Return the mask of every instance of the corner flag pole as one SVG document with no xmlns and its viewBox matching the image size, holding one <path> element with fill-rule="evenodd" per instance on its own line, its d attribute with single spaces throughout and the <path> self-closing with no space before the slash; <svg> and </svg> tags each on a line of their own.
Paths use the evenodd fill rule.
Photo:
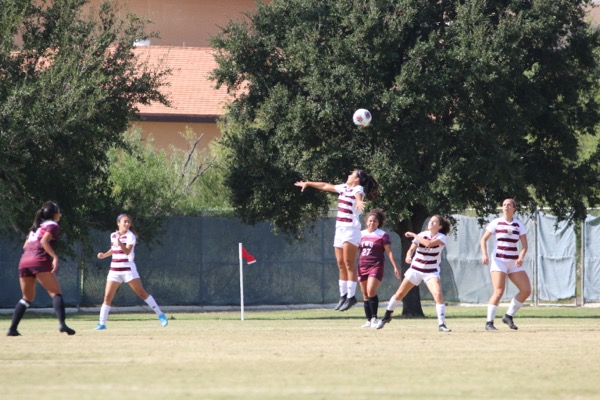
<svg viewBox="0 0 600 400">
<path fill-rule="evenodd" d="M 243 288 L 244 290 L 243 277 L 243 266 L 242 247 L 242 243 L 239 243 L 239 262 L 240 284 L 240 299 L 241 319 L 243 322 L 244 318 L 244 293 Z"/>
</svg>

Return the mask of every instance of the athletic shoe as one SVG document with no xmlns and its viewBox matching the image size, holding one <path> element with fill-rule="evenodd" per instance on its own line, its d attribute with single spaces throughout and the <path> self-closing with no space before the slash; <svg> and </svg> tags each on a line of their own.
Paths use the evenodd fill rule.
<svg viewBox="0 0 600 400">
<path fill-rule="evenodd" d="M 377 326 L 378 321 L 376 317 L 373 317 L 370 322 L 370 328 L 376 328 Z"/>
<path fill-rule="evenodd" d="M 441 332 L 450 332 L 452 331 L 448 328 L 447 328 L 445 324 L 441 324 L 440 326 L 439 324 L 438 331 Z"/>
<path fill-rule="evenodd" d="M 376 329 L 382 329 L 385 325 L 386 324 L 390 322 L 392 318 L 390 314 L 389 316 L 385 316 L 380 320 L 377 322 Z"/>
<path fill-rule="evenodd" d="M 168 320 L 165 314 L 163 313 L 158 316 L 158 318 L 162 326 L 165 327 L 168 325 Z"/>
<path fill-rule="evenodd" d="M 502 318 L 502 322 L 508 325 L 510 329 L 515 330 L 519 329 L 518 328 L 514 323 L 513 321 L 513 317 L 507 314 Z"/>
<path fill-rule="evenodd" d="M 65 325 L 59 327 L 59 332 L 63 333 L 67 333 L 70 337 L 70 335 L 74 335 L 76 332 L 76 331 L 72 329 Z"/>
<path fill-rule="evenodd" d="M 343 305 L 346 300 L 347 295 L 342 295 L 341 297 L 340 295 L 339 301 L 334 310 L 339 310 L 342 305 Z"/>
<path fill-rule="evenodd" d="M 21 335 L 16 329 L 12 330 L 14 329 L 9 329 L 7 332 L 6 336 L 21 336 Z"/>
<path fill-rule="evenodd" d="M 98 324 L 96 328 L 93 330 L 97 331 L 102 330 L 107 330 L 106 325 L 102 324 Z"/>
<path fill-rule="evenodd" d="M 497 329 L 492 321 L 487 321 L 489 322 L 486 322 L 485 330 L 488 331 L 497 331 Z"/>
<path fill-rule="evenodd" d="M 339 309 L 339 311 L 345 311 L 349 309 L 356 304 L 357 304 L 357 300 L 355 296 L 348 298 L 346 300 Z"/>
<path fill-rule="evenodd" d="M 371 328 L 371 320 L 368 320 L 360 327 L 365 328 Z"/>
</svg>

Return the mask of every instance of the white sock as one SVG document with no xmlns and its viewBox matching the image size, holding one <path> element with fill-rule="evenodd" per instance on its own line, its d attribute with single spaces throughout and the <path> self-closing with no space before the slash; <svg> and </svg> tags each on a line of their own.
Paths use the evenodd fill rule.
<svg viewBox="0 0 600 400">
<path fill-rule="evenodd" d="M 107 320 L 109 313 L 111 309 L 111 306 L 108 305 L 103 303 L 101 307 L 99 319 L 99 324 L 104 325 L 106 325 Z"/>
<path fill-rule="evenodd" d="M 348 292 L 347 297 L 350 298 L 354 297 L 356 293 L 357 286 L 357 282 L 352 281 L 348 281 L 346 282 L 347 284 Z"/>
<path fill-rule="evenodd" d="M 396 307 L 401 301 L 397 301 L 393 296 L 389 301 L 386 309 L 389 311 L 394 311 L 394 310 Z"/>
<path fill-rule="evenodd" d="M 487 309 L 487 321 L 489 322 L 493 322 L 495 318 L 497 310 L 497 306 L 496 306 L 492 304 L 488 304 Z"/>
<path fill-rule="evenodd" d="M 513 297 L 513 299 L 512 299 L 509 307 L 506 313 L 507 314 L 512 317 L 513 316 L 514 316 L 519 309 L 523 306 L 523 303 L 520 302 Z"/>
<path fill-rule="evenodd" d="M 147 299 L 145 299 L 145 301 L 154 311 L 157 315 L 163 314 L 159 307 L 158 305 L 152 296 L 153 295 L 149 295 Z"/>
<path fill-rule="evenodd" d="M 446 305 L 444 304 L 436 304 L 436 309 L 438 320 L 438 325 L 444 325 L 445 323 L 445 315 Z"/>
<path fill-rule="evenodd" d="M 347 295 L 348 291 L 346 283 L 347 282 L 343 280 L 339 280 L 338 283 L 339 290 L 340 296 L 341 297 L 345 295 Z"/>
</svg>

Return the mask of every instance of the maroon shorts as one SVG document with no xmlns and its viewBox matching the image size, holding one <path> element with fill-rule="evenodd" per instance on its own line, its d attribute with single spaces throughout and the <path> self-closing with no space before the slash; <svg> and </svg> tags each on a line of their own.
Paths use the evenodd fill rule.
<svg viewBox="0 0 600 400">
<path fill-rule="evenodd" d="M 369 277 L 373 277 L 381 281 L 382 281 L 384 273 L 384 267 L 381 265 L 377 265 L 375 266 L 359 266 L 358 273 L 358 281 L 360 282 L 367 281 Z"/>
<path fill-rule="evenodd" d="M 19 270 L 19 277 L 27 277 L 36 276 L 36 274 L 44 272 L 50 272 L 52 271 L 52 267 L 44 266 L 37 266 L 35 267 L 31 267 L 20 269 Z"/>
</svg>

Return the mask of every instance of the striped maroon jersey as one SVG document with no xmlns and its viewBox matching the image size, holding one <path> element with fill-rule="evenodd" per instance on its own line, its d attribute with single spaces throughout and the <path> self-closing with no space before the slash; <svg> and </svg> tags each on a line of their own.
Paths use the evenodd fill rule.
<svg viewBox="0 0 600 400">
<path fill-rule="evenodd" d="M 413 239 L 413 243 L 417 245 L 415 253 L 412 260 L 411 266 L 426 270 L 435 269 L 439 270 L 442 252 L 447 242 L 447 236 L 439 231 L 436 235 L 432 236 L 430 231 L 424 231 L 418 234 L 419 236 L 429 240 L 440 240 L 442 244 L 432 247 L 427 247 L 419 243 L 417 239 Z"/>
<path fill-rule="evenodd" d="M 359 218 L 360 211 L 356 207 L 356 194 L 360 193 L 364 195 L 363 187 L 359 185 L 351 187 L 346 184 L 342 184 L 338 185 L 335 185 L 336 192 L 339 193 L 338 200 L 338 206 L 336 220 L 336 227 L 345 226 L 355 227 L 360 229 L 361 226 Z"/>
<path fill-rule="evenodd" d="M 521 236 L 526 234 L 526 228 L 522 222 L 514 218 L 510 223 L 502 217 L 495 219 L 488 224 L 486 230 L 495 235 L 495 240 L 494 251 L 495 257 L 507 260 L 518 260 L 519 252 L 518 244 Z"/>
<path fill-rule="evenodd" d="M 111 241 L 112 258 L 110 268 L 114 268 L 119 269 L 135 266 L 134 261 L 135 256 L 134 252 L 136 241 L 136 235 L 132 232 L 129 229 L 126 233 L 120 236 L 119 241 L 127 246 L 128 245 L 132 245 L 131 251 L 128 255 L 124 253 L 118 243 L 117 238 L 119 237 L 119 233 L 117 232 L 112 233 L 110 237 Z"/>
</svg>

